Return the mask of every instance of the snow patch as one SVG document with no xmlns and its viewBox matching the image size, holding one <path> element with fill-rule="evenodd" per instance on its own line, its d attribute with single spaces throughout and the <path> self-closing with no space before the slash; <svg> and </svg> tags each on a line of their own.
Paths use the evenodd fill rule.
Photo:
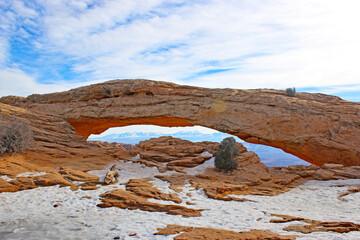
<svg viewBox="0 0 360 240">
<path fill-rule="evenodd" d="M 6 181 L 10 181 L 14 180 L 14 179 L 7 176 L 8 175 L 2 175 L 4 176 L 0 176 L 0 178 L 1 178 Z"/>
<path fill-rule="evenodd" d="M 180 204 L 190 208 L 205 209 L 200 217 L 185 217 L 158 212 L 149 212 L 138 210 L 131 210 L 116 208 L 100 208 L 95 205 L 101 202 L 98 195 L 117 188 L 124 189 L 124 185 L 130 178 L 142 178 L 160 175 L 156 168 L 146 167 L 137 163 L 119 161 L 115 164 L 119 169 L 119 182 L 90 191 L 77 190 L 73 191 L 68 187 L 61 188 L 58 186 L 44 187 L 12 193 L 0 193 L 0 235 L 2 239 L 112 239 L 116 237 L 123 239 L 172 239 L 173 236 L 153 235 L 157 230 L 170 224 L 175 224 L 187 226 L 217 228 L 235 231 L 248 231 L 252 229 L 260 229 L 267 230 L 282 234 L 291 234 L 298 235 L 298 239 L 322 239 L 355 240 L 360 239 L 360 232 L 341 233 L 327 232 L 321 232 L 306 234 L 287 232 L 281 229 L 295 223 L 270 223 L 271 213 L 288 215 L 326 221 L 350 221 L 360 224 L 360 194 L 352 194 L 347 197 L 347 203 L 337 199 L 338 194 L 347 190 L 349 186 L 360 183 L 360 180 L 342 180 L 322 182 L 318 181 L 310 181 L 286 193 L 276 196 L 242 196 L 257 202 L 250 202 L 220 201 L 208 198 L 202 190 L 197 190 L 188 184 L 183 187 L 179 197 L 184 201 Z M 154 184 L 163 191 L 171 192 L 168 183 L 155 178 Z M 92 171 L 88 173 L 103 177 L 113 164 L 102 170 Z M 169 203 L 171 202 L 150 199 L 151 202 Z M 186 202 L 190 202 L 195 205 L 187 205 Z M 136 232 L 136 236 L 128 236 Z M 210 160 L 204 164 L 211 164 Z"/>
<path fill-rule="evenodd" d="M 35 177 L 45 175 L 49 173 L 46 172 L 24 172 L 19 174 L 15 177 Z"/>
<path fill-rule="evenodd" d="M 206 161 L 202 164 L 192 168 L 189 168 L 185 170 L 187 174 L 191 174 L 194 175 L 202 173 L 208 168 L 212 168 L 214 167 L 214 163 L 215 157 L 213 157 Z"/>
<path fill-rule="evenodd" d="M 204 157 L 211 157 L 214 155 L 208 152 L 209 151 L 205 151 L 200 154 L 200 155 Z"/>
</svg>

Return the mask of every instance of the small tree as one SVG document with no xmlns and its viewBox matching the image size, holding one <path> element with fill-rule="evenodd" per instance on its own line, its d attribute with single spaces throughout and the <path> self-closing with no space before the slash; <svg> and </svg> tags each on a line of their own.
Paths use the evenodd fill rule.
<svg viewBox="0 0 360 240">
<path fill-rule="evenodd" d="M 295 97 L 296 93 L 296 91 L 295 87 L 291 88 L 287 88 L 286 91 L 286 95 L 291 97 Z"/>
<path fill-rule="evenodd" d="M 237 168 L 238 164 L 236 160 L 234 160 L 239 151 L 239 149 L 234 138 L 232 137 L 228 137 L 222 140 L 221 145 L 220 145 L 215 157 L 215 167 L 220 169 L 227 170 L 232 170 Z"/>
<path fill-rule="evenodd" d="M 0 122 L 0 155 L 11 154 L 19 153 L 31 148 L 33 145 L 33 133 L 31 128 L 26 120 L 17 117 L 13 117 L 10 122 Z"/>
</svg>

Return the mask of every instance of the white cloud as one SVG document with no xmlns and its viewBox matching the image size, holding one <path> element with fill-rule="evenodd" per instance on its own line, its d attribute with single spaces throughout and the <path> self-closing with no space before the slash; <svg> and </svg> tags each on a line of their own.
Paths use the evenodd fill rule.
<svg viewBox="0 0 360 240">
<path fill-rule="evenodd" d="M 65 56 L 71 69 L 88 80 L 123 78 L 145 78 L 206 87 L 261 88 L 275 88 L 356 84 L 360 82 L 360 69 L 357 65 L 360 59 L 360 34 L 358 30 L 360 1 L 355 0 L 291 1 L 285 0 L 265 1 L 261 0 L 247 1 L 163 1 L 159 0 L 137 1 L 54 0 L 50 1 L 38 0 L 31 7 L 18 0 L 13 2 L 12 7 L 13 14 L 22 15 L 33 23 L 41 34 L 32 40 L 33 47 L 43 54 L 57 54 Z M 9 35 L 0 39 L 0 61 L 5 58 L 8 48 Z M 219 69 L 233 69 L 208 75 L 204 73 Z M 32 82 L 36 84 L 36 80 L 33 76 Z M 67 86 L 65 81 L 59 85 Z"/>
<path fill-rule="evenodd" d="M 12 2 L 12 3 L 10 7 L 19 17 L 24 18 L 34 18 L 38 16 L 38 13 L 33 9 L 26 6 L 25 6 L 24 2 L 23 2 L 19 0 L 15 0 L 10 2 Z"/>
<path fill-rule="evenodd" d="M 0 36 L 0 65 L 4 63 L 7 58 L 9 46 L 8 42 L 6 38 Z"/>
<path fill-rule="evenodd" d="M 69 90 L 69 89 L 79 87 L 85 84 L 93 84 L 98 83 L 103 81 L 103 80 L 83 82 L 72 83 L 63 81 L 59 81 L 55 83 L 45 84 L 38 83 L 36 80 L 36 76 L 32 76 L 27 74 L 21 70 L 17 68 L 5 68 L 0 70 L 0 97 L 9 95 L 24 96 L 24 97 L 33 94 L 41 94 L 50 93 Z"/>
<path fill-rule="evenodd" d="M 3 69 L 0 69 L 0 86 L 1 84 L 0 92 L 0 96 L 15 95 L 22 96 L 26 96 L 34 92 L 35 86 L 36 88 L 35 79 L 32 77 L 27 75 L 27 74 L 20 70 L 15 68 L 7 68 Z"/>
<path fill-rule="evenodd" d="M 78 16 L 71 16 L 65 21 L 57 15 L 47 17 L 49 39 L 56 44 L 55 48 L 62 49 L 68 54 L 78 59 L 93 57 L 86 61 L 80 61 L 73 67 L 77 71 L 93 71 L 93 78 L 140 77 L 176 81 L 190 76 L 188 84 L 192 84 L 191 75 L 198 85 L 224 87 L 268 87 L 303 86 L 331 84 L 349 84 L 359 81 L 356 77 L 360 71 L 355 65 L 359 61 L 360 51 L 356 47 L 360 37 L 356 30 L 356 25 L 360 20 L 356 13 L 354 5 L 357 1 L 325 1 L 314 3 L 310 1 L 300 3 L 285 1 L 246 3 L 215 1 L 207 5 L 186 5 L 177 9 L 170 13 L 166 9 L 156 8 L 160 1 L 153 1 L 139 9 L 130 1 L 116 2 L 110 1 L 91 10 L 87 10 Z M 235 71 L 197 78 L 196 73 L 220 66 L 203 66 L 206 61 L 228 62 L 221 66 L 235 68 Z M 117 25 L 134 15 L 138 16 L 146 13 L 151 16 L 133 18 L 133 22 Z M 152 8 L 165 13 L 165 17 L 161 17 L 148 13 Z M 265 56 L 246 58 L 246 56 L 255 53 L 269 53 Z M 179 49 L 165 47 L 180 44 Z M 233 79 L 230 81 L 218 81 L 218 79 Z M 148 55 L 140 54 L 149 51 Z M 162 48 L 163 51 L 155 52 Z"/>
</svg>

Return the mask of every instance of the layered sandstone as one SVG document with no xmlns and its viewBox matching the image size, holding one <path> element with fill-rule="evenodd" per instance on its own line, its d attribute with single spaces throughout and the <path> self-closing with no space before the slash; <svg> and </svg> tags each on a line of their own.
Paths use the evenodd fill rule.
<svg viewBox="0 0 360 240">
<path fill-rule="evenodd" d="M 325 221 L 321 221 L 308 219 L 299 217 L 295 217 L 287 215 L 277 214 L 270 214 L 277 218 L 269 220 L 272 223 L 284 223 L 296 221 L 301 221 L 306 224 L 301 225 L 299 224 L 290 225 L 284 228 L 285 231 L 300 232 L 306 234 L 314 232 L 325 232 L 329 231 L 341 233 L 347 233 L 353 231 L 360 231 L 360 225 L 352 222 L 345 222 Z"/>
<path fill-rule="evenodd" d="M 54 185 L 67 186 L 71 186 L 74 190 L 78 187 L 70 181 L 93 182 L 97 182 L 97 177 L 86 173 L 87 170 L 100 169 L 116 159 L 108 150 L 100 147 L 96 144 L 87 143 L 81 136 L 76 135 L 72 126 L 63 118 L 59 116 L 34 110 L 31 110 L 0 103 L 0 121 L 10 121 L 15 117 L 27 120 L 33 132 L 34 140 L 34 147 L 25 153 L 14 155 L 6 155 L 0 156 L 0 176 L 4 175 L 12 180 L 6 181 L 0 178 L 0 192 L 10 192 L 35 188 L 41 186 L 50 186 Z M 30 173 L 29 176 L 23 177 L 17 175 L 26 172 Z M 42 173 L 42 175 L 36 175 Z"/>
<path fill-rule="evenodd" d="M 216 152 L 219 146 L 219 143 L 213 142 L 200 142 L 194 143 L 190 141 L 180 139 L 169 136 L 165 136 L 158 138 L 154 138 L 140 142 L 130 151 L 138 157 L 132 161 L 139 162 L 149 166 L 155 166 L 162 172 L 169 170 L 174 170 L 179 172 L 183 172 L 187 168 L 195 167 L 210 159 Z M 239 146 L 243 147 L 240 143 Z"/>
<path fill-rule="evenodd" d="M 207 228 L 203 227 L 193 227 L 177 225 L 170 224 L 163 228 L 157 228 L 158 232 L 153 235 L 164 235 L 169 236 L 167 235 L 179 234 L 174 237 L 175 240 L 181 240 L 185 239 L 190 240 L 204 239 L 211 240 L 226 239 L 249 240 L 257 240 L 261 239 L 274 240 L 293 240 L 297 237 L 293 235 L 283 235 L 274 233 L 269 231 L 259 230 L 255 230 L 239 232 L 232 231 L 220 229 Z"/>
<path fill-rule="evenodd" d="M 160 200 L 171 201 L 175 202 L 176 203 L 181 203 L 182 201 L 180 197 L 178 197 L 178 195 L 174 193 L 163 193 L 150 182 L 151 179 L 130 179 L 128 183 L 126 185 L 126 190 L 134 193 L 140 196 L 147 198 L 152 198 Z"/>
<path fill-rule="evenodd" d="M 118 189 L 105 193 L 100 195 L 100 200 L 103 201 L 96 206 L 103 208 L 112 207 L 116 207 L 133 210 L 138 209 L 145 211 L 156 212 L 165 212 L 169 214 L 176 215 L 181 215 L 185 217 L 197 217 L 201 216 L 202 209 L 187 208 L 187 207 L 181 205 L 156 203 L 148 201 L 149 198 L 152 198 L 160 200 L 171 201 L 178 203 L 180 203 L 182 200 L 174 193 L 167 194 L 163 193 L 158 189 L 147 179 L 131 179 L 126 185 L 126 190 Z"/>
<path fill-rule="evenodd" d="M 8 172 L 3 174 L 15 175 L 25 171 L 37 171 L 36 167 L 41 171 L 43 167 L 51 168 L 64 167 L 70 167 L 74 169 L 83 170 L 100 169 L 116 159 L 109 154 L 107 150 L 100 147 L 96 144 L 89 143 L 75 133 L 74 129 L 63 117 L 48 113 L 31 109 L 32 110 L 0 103 L 0 121 L 11 121 L 12 117 L 16 117 L 27 120 L 33 132 L 34 140 L 34 146 L 24 155 L 19 158 L 22 164 L 15 164 L 11 156 L 0 156 L 0 160 L 6 162 L 13 167 Z M 0 175 L 2 170 L 0 169 Z"/>
<path fill-rule="evenodd" d="M 351 179 L 360 179 L 360 172 L 358 166 L 349 166 L 345 167 L 341 165 L 333 165 L 325 164 L 322 169 L 312 165 L 310 166 L 297 165 L 285 167 L 268 167 L 261 163 L 258 157 L 255 153 L 246 151 L 241 153 L 237 157 L 238 165 L 238 169 L 228 172 L 219 170 L 215 168 L 207 168 L 202 172 L 197 174 L 177 173 L 169 175 L 160 175 L 156 177 L 170 183 L 173 190 L 180 192 L 182 187 L 188 182 L 196 189 L 203 189 L 204 193 L 210 198 L 219 200 L 230 201 L 249 201 L 248 199 L 239 197 L 242 195 L 257 195 L 272 196 L 284 193 L 296 187 L 309 180 L 319 180 L 324 181 L 328 180 Z M 347 192 L 339 196 L 339 198 L 348 194 L 358 192 L 357 188 L 351 189 Z"/>
<path fill-rule="evenodd" d="M 318 166 L 328 163 L 338 163 L 344 165 L 360 165 L 360 103 L 344 101 L 337 97 L 320 94 L 297 93 L 295 97 L 287 97 L 284 91 L 263 89 L 251 90 L 223 89 L 210 89 L 177 85 L 172 83 L 143 80 L 116 80 L 99 84 L 83 87 L 64 92 L 41 95 L 32 95 L 26 98 L 12 97 L 3 97 L 0 102 L 39 111 L 54 116 L 65 119 L 74 127 L 77 134 L 86 138 L 91 134 L 99 134 L 112 127 L 118 127 L 137 124 L 149 124 L 172 127 L 199 125 L 235 135 L 248 142 L 262 144 L 280 148 Z"/>
</svg>

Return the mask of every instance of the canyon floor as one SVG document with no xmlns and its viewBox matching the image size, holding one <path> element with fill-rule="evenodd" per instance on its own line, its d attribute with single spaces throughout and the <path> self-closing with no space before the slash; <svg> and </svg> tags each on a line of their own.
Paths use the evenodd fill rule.
<svg viewBox="0 0 360 240">
<path fill-rule="evenodd" d="M 87 170 L 81 170 L 81 164 L 63 167 L 58 165 L 53 168 L 39 164 L 30 164 L 25 161 L 26 155 L 1 157 L 0 173 L 0 239 L 345 239 L 360 239 L 360 184 L 359 167 L 346 167 L 336 164 L 326 164 L 321 168 L 309 166 L 267 167 L 261 163 L 256 154 L 239 145 L 240 149 L 238 158 L 239 168 L 231 172 L 220 171 L 214 168 L 214 153 L 219 144 L 207 142 L 195 143 L 169 137 L 164 137 L 141 142 L 137 147 L 126 150 L 120 144 L 96 143 L 111 152 L 121 151 L 124 157 L 104 165 L 92 165 L 93 170 L 89 169 L 89 162 L 85 163 Z M 118 173 L 117 182 L 109 185 L 103 184 L 104 176 L 114 164 Z"/>
</svg>

